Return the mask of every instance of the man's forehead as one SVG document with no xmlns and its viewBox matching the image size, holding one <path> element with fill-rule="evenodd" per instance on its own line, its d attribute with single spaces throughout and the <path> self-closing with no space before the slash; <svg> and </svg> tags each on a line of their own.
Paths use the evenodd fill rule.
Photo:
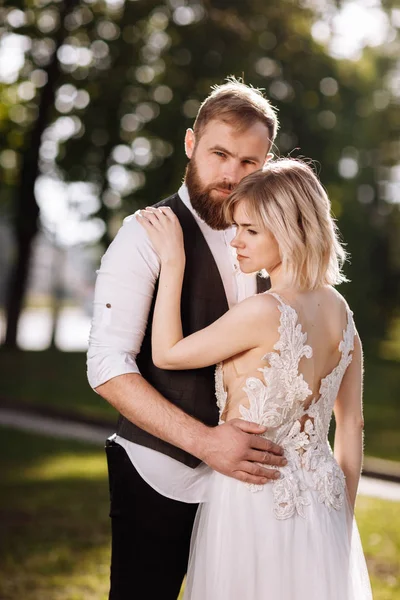
<svg viewBox="0 0 400 600">
<path fill-rule="evenodd" d="M 226 134 L 234 138 L 244 136 L 244 135 L 255 134 L 268 140 L 269 136 L 269 132 L 267 126 L 259 120 L 253 121 L 248 124 L 238 119 L 234 119 L 233 117 L 230 119 L 219 118 L 212 119 L 205 124 L 200 136 L 211 135 L 218 129 L 220 131 L 225 130 Z"/>
<path fill-rule="evenodd" d="M 245 155 L 268 151 L 270 144 L 268 128 L 260 121 L 254 122 L 247 127 L 239 127 L 239 123 L 227 122 L 217 119 L 213 119 L 206 124 L 200 135 L 200 141 L 210 149 L 218 146 L 222 149 L 229 150 L 236 155 Z"/>
</svg>

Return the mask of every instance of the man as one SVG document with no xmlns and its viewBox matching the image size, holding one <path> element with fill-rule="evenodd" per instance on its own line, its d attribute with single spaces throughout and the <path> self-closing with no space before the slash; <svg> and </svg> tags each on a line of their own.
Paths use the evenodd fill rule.
<svg viewBox="0 0 400 600">
<path fill-rule="evenodd" d="M 88 355 L 88 375 L 91 386 L 120 412 L 116 435 L 108 439 L 106 448 L 109 470 L 112 528 L 111 600 L 145 599 L 176 600 L 187 565 L 190 537 L 197 505 L 194 497 L 192 503 L 184 503 L 163 489 L 163 481 L 173 481 L 203 462 L 225 474 L 246 482 L 265 483 L 280 473 L 272 467 L 285 464 L 281 449 L 258 435 L 266 429 L 238 419 L 219 426 L 214 391 L 214 368 L 191 371 L 164 371 L 155 367 L 151 358 L 151 326 L 160 262 L 145 233 L 133 215 L 127 219 L 103 258 L 96 285 L 93 322 Z M 186 267 L 182 293 L 182 321 L 185 335 L 206 327 L 237 302 L 262 289 L 263 279 L 242 275 L 229 245 L 234 233 L 222 220 L 220 208 L 222 202 L 244 176 L 261 168 L 268 159 L 277 128 L 276 113 L 260 92 L 233 79 L 214 90 L 201 106 L 194 125 L 185 135 L 185 149 L 189 160 L 184 183 L 177 194 L 158 204 L 170 206 L 178 216 L 183 229 L 186 257 Z"/>
</svg>

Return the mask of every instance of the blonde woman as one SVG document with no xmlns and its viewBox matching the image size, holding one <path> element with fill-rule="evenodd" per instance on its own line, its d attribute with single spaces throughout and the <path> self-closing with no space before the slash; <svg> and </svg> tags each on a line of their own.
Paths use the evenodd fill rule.
<svg viewBox="0 0 400 600">
<path fill-rule="evenodd" d="M 185 595 L 186 600 L 364 600 L 372 598 L 367 570 L 353 514 L 362 461 L 362 350 L 351 311 L 343 297 L 332 287 L 345 280 L 341 270 L 346 255 L 339 242 L 326 193 L 310 167 L 299 161 L 287 159 L 268 163 L 265 168 L 244 178 L 221 208 L 226 220 L 238 228 L 232 244 L 243 273 L 268 272 L 272 289 L 241 302 L 207 328 L 183 339 L 180 312 L 180 297 L 185 261 L 181 229 L 172 211 L 167 208 L 145 210 L 139 218 L 162 262 L 152 333 L 153 362 L 160 368 L 173 370 L 194 369 L 216 364 L 216 395 L 221 423 L 235 419 L 252 421 L 267 428 L 263 436 L 284 447 L 287 464 L 280 468 L 280 478 L 262 485 L 239 481 L 202 466 L 193 471 L 202 485 L 204 502 L 199 507 L 193 532 Z M 333 454 L 327 437 L 332 410 L 337 421 Z"/>
</svg>

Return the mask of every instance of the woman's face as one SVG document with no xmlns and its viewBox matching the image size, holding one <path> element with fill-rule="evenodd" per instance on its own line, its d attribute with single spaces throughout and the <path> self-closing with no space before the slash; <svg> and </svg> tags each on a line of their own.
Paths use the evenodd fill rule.
<svg viewBox="0 0 400 600">
<path fill-rule="evenodd" d="M 265 269 L 270 275 L 281 263 L 281 259 L 279 251 L 279 247 L 275 237 L 269 230 L 261 226 L 252 214 L 247 209 L 247 204 L 245 199 L 236 205 L 233 216 L 236 234 L 230 245 L 236 249 L 237 257 L 242 272 L 247 273 L 255 272 Z"/>
</svg>

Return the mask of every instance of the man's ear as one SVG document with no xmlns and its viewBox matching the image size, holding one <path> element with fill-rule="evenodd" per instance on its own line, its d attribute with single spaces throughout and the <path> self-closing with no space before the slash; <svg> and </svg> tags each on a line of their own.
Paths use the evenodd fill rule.
<svg viewBox="0 0 400 600">
<path fill-rule="evenodd" d="M 265 166 L 270 160 L 274 158 L 274 154 L 272 153 L 268 153 L 263 166 Z"/>
<path fill-rule="evenodd" d="M 186 132 L 185 137 L 185 150 L 186 156 L 190 159 L 191 159 L 194 151 L 195 143 L 195 135 L 193 130 L 189 128 Z"/>
</svg>

